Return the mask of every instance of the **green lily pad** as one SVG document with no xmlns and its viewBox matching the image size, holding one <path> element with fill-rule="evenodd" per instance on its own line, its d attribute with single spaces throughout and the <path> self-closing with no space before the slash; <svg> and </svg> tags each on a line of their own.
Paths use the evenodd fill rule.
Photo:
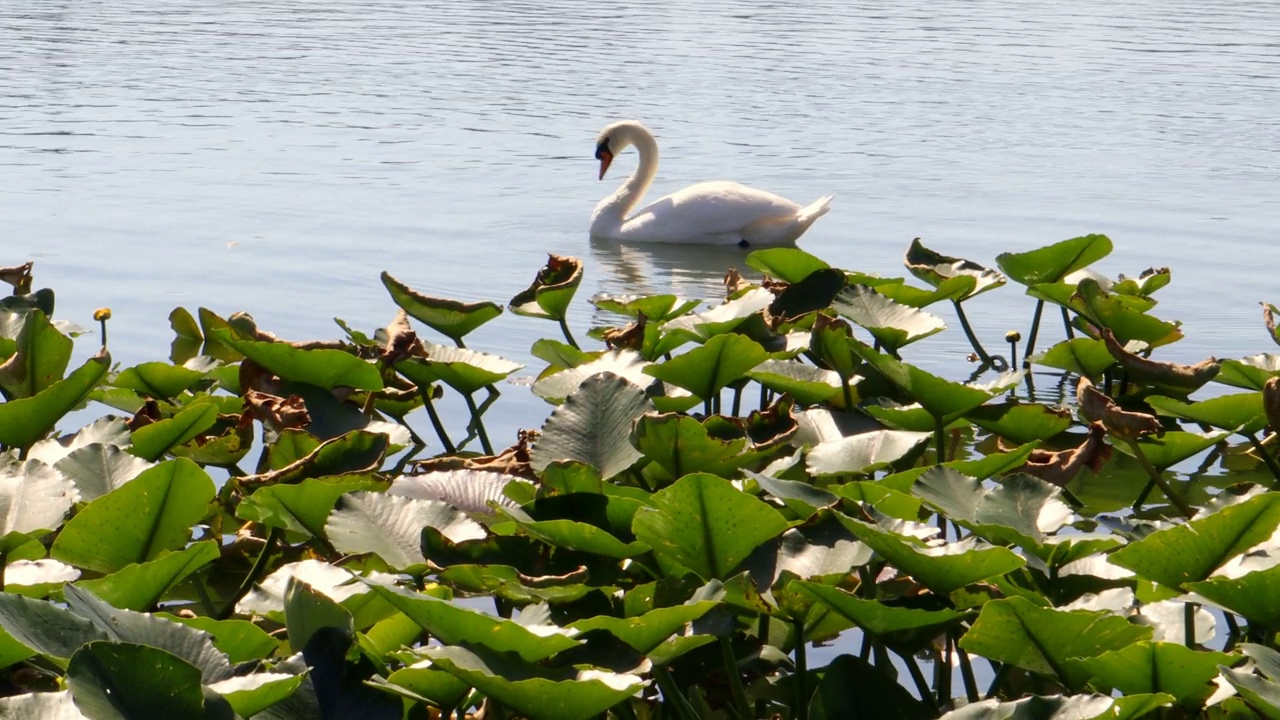
<svg viewBox="0 0 1280 720">
<path fill-rule="evenodd" d="M 1244 617 L 1252 624 L 1261 627 L 1280 627 L 1280 565 L 1254 570 L 1250 568 L 1252 558 L 1246 556 L 1243 563 L 1242 574 L 1231 576 L 1214 575 L 1203 581 L 1185 583 L 1186 590 L 1197 594 L 1215 604 Z M 1260 560 L 1274 562 L 1273 558 L 1260 558 Z"/>
<path fill-rule="evenodd" d="M 1085 337 L 1077 337 L 1072 339 L 1061 341 L 1047 350 L 1030 357 L 1029 362 L 1086 376 L 1093 379 L 1100 378 L 1104 370 L 1117 362 L 1108 350 L 1104 341 Z"/>
<path fill-rule="evenodd" d="M 758 343 L 744 336 L 735 334 L 721 334 L 711 338 L 703 345 L 663 363 L 646 367 L 644 372 L 663 381 L 688 390 L 702 400 L 707 401 L 730 383 L 736 381 L 767 359 L 768 354 Z"/>
<path fill-rule="evenodd" d="M 972 289 L 961 298 L 952 298 L 958 302 L 998 287 L 1003 286 L 1006 282 L 1005 275 L 968 260 L 943 255 L 927 248 L 916 237 L 906 252 L 904 262 L 909 271 L 919 279 L 937 288 L 944 282 L 958 276 L 974 277 L 975 283 Z"/>
<path fill-rule="evenodd" d="M 874 472 L 905 456 L 917 446 L 931 437 L 930 433 L 890 430 L 879 430 L 850 436 L 834 441 L 820 443 L 806 455 L 806 465 L 808 472 L 814 475 L 863 474 Z"/>
<path fill-rule="evenodd" d="M 799 582 L 794 585 L 846 618 L 871 636 L 897 650 L 908 653 L 915 651 L 967 616 L 965 612 L 954 610 L 926 610 L 891 606 L 875 600 L 862 599 L 835 587 L 811 582 Z"/>
<path fill-rule="evenodd" d="M 1227 437 L 1229 432 L 1213 432 L 1204 434 L 1180 431 L 1171 431 L 1159 436 L 1146 436 L 1136 442 L 1146 457 L 1158 470 L 1163 471 L 1181 462 L 1198 454 Z M 1132 455 L 1132 450 L 1127 443 L 1115 443 L 1114 447 L 1121 452 Z"/>
<path fill-rule="evenodd" d="M 383 390 L 382 378 L 376 366 L 350 353 L 335 349 L 302 349 L 285 342 L 270 342 L 240 339 L 228 328 L 212 330 L 210 335 L 271 372 L 287 380 L 305 383 L 329 390 L 339 387 L 348 387 L 360 390 L 374 391 Z"/>
<path fill-rule="evenodd" d="M 911 286 L 902 282 L 879 284 L 873 286 L 876 292 L 900 304 L 919 309 L 940 301 L 963 299 L 973 294 L 978 284 L 978 278 L 970 275 L 956 275 L 945 279 L 928 289 Z"/>
<path fill-rule="evenodd" d="M 326 629 L 335 629 L 349 639 L 354 633 L 353 615 L 341 605 L 296 577 L 291 577 L 288 581 L 284 596 L 284 615 L 290 645 L 297 652 L 304 651 L 315 634 Z"/>
<path fill-rule="evenodd" d="M 857 537 L 904 574 L 908 575 L 938 594 L 944 595 L 973 583 L 1007 573 L 1024 566 L 1026 562 L 1007 548 L 977 545 L 975 537 L 938 547 L 926 547 L 918 541 L 843 515 L 836 515 L 840 522 Z"/>
<path fill-rule="evenodd" d="M 937 716 L 931 705 L 916 699 L 899 684 L 893 675 L 863 659 L 847 654 L 839 656 L 827 665 L 809 707 L 809 720 L 844 720 L 848 718 L 874 718 L 886 708 L 892 708 L 894 717 L 900 720 L 931 720 Z"/>
<path fill-rule="evenodd" d="M 1261 354 L 1238 359 L 1229 359 L 1222 361 L 1219 373 L 1213 378 L 1218 382 L 1251 390 L 1262 390 L 1268 380 L 1273 377 L 1280 376 L 1280 354 Z"/>
<path fill-rule="evenodd" d="M 907 520 L 917 520 L 922 505 L 919 499 L 875 481 L 856 481 L 830 488 L 831 492 L 842 498 L 865 504 L 890 517 Z"/>
<path fill-rule="evenodd" d="M 70 692 L 65 690 L 57 692 L 32 692 L 0 698 L 0 717 L 8 718 L 12 720 L 85 720 L 85 717 L 76 706 Z"/>
<path fill-rule="evenodd" d="M 1232 664 L 1237 658 L 1220 652 L 1192 650 L 1178 643 L 1144 641 L 1083 660 L 1068 660 L 1067 663 L 1078 668 L 1091 676 L 1090 683 L 1099 689 L 1118 690 L 1126 695 L 1163 693 L 1170 695 L 1178 702 L 1191 707 L 1198 707 L 1215 690 L 1211 682 L 1218 674 L 1218 666 Z"/>
<path fill-rule="evenodd" d="M 470 303 L 427 296 L 415 291 L 383 270 L 380 278 L 394 301 L 411 316 L 457 343 L 464 337 L 482 325 L 502 314 L 502 307 L 490 301 Z"/>
<path fill-rule="evenodd" d="M 648 551 L 648 546 L 638 542 L 623 542 L 605 530 L 588 523 L 567 519 L 558 519 L 533 521 L 513 518 L 518 526 L 527 534 L 557 547 L 606 557 L 619 560 L 636 556 Z"/>
<path fill-rule="evenodd" d="M 1048 439 L 1069 429 L 1073 423 L 1072 415 L 1068 410 L 1035 403 L 1024 403 L 1013 400 L 1002 403 L 981 406 L 966 413 L 964 417 L 974 424 L 1018 444 Z"/>
<path fill-rule="evenodd" d="M 846 286 L 846 277 L 843 271 L 836 269 L 824 269 L 813 272 L 806 279 L 787 285 L 769 306 L 769 313 L 772 317 L 789 321 L 794 321 L 809 313 L 827 308 L 840 290 Z"/>
<path fill-rule="evenodd" d="M 797 248 L 789 247 L 759 249 L 748 254 L 746 260 L 747 265 L 763 273 L 790 283 L 799 283 L 816 271 L 831 268 L 828 264 L 815 256 Z"/>
<path fill-rule="evenodd" d="M 1224 563 L 1268 539 L 1280 524 L 1280 493 L 1266 493 L 1179 525 L 1157 531 L 1111 554 L 1110 563 L 1132 570 L 1142 577 L 1173 588 L 1182 588 L 1185 583 L 1202 581 Z"/>
<path fill-rule="evenodd" d="M 133 431 L 131 453 L 145 460 L 154 462 L 162 457 L 171 449 L 188 441 L 212 427 L 217 420 L 218 412 L 216 405 L 202 403 L 189 406 L 172 417 L 154 422 Z"/>
<path fill-rule="evenodd" d="M 1146 398 L 1146 402 L 1160 414 L 1186 419 L 1221 429 L 1251 435 L 1261 430 L 1267 423 L 1261 392 L 1256 391 L 1221 396 L 1191 403 L 1163 396 L 1153 396 Z"/>
<path fill-rule="evenodd" d="M 1104 291 L 1094 279 L 1084 279 L 1078 285 L 1077 294 L 1083 305 L 1072 302 L 1074 306 L 1095 323 L 1112 330 L 1122 345 L 1136 339 L 1146 343 L 1150 349 L 1177 341 L 1183 337 L 1178 323 L 1170 323 L 1134 309 L 1131 301 L 1126 300 L 1129 296 L 1120 296 Z"/>
<path fill-rule="evenodd" d="M 137 644 L 97 641 L 85 645 L 73 655 L 67 668 L 66 681 L 77 706 L 90 717 L 99 720 L 160 720 L 164 718 L 232 718 L 229 706 L 219 713 L 206 706 L 200 680 L 200 672 L 190 664 L 162 649 Z"/>
<path fill-rule="evenodd" d="M 427 353 L 427 359 L 413 358 L 396 363 L 396 370 L 423 389 L 435 381 L 441 381 L 463 394 L 468 395 L 505 378 L 524 366 L 498 356 L 457 347 L 444 346 L 423 342 L 423 347 Z"/>
<path fill-rule="evenodd" d="M 793 396 L 799 405 L 817 405 L 842 395 L 840 375 L 836 372 L 797 362 L 766 359 L 745 375 L 776 393 L 787 393 Z"/>
<path fill-rule="evenodd" d="M 209 689 L 217 693 L 224 698 L 239 717 L 249 717 L 255 715 L 287 698 L 299 688 L 307 676 L 282 673 L 260 672 L 254 674 L 230 678 L 208 685 Z"/>
<path fill-rule="evenodd" d="M 696 308 L 700 301 L 682 298 L 669 294 L 638 296 L 625 295 L 621 296 L 612 296 L 601 293 L 590 298 L 591 303 L 602 310 L 633 318 L 643 313 L 650 322 L 662 322 L 685 314 Z"/>
<path fill-rule="evenodd" d="M 236 508 L 236 517 L 314 537 L 323 537 L 324 524 L 339 497 L 349 492 L 376 489 L 381 483 L 373 479 L 356 477 L 347 480 L 331 478 L 310 478 L 296 484 L 277 484 L 260 488 L 244 498 Z"/>
<path fill-rule="evenodd" d="M 162 617 L 207 633 L 211 636 L 213 645 L 228 656 L 230 663 L 239 663 L 266 658 L 279 648 L 280 642 L 256 625 L 246 620 L 217 620 L 204 616 L 190 617 L 173 616 L 157 612 L 157 617 Z"/>
<path fill-rule="evenodd" d="M 906 345 L 939 332 L 947 327 L 940 317 L 893 301 L 865 286 L 851 285 L 837 294 L 831 306 L 839 314 L 867 330 L 883 345 L 895 351 Z"/>
<path fill-rule="evenodd" d="M 450 709 L 462 702 L 471 688 L 468 684 L 446 671 L 436 668 L 430 660 L 423 660 L 397 670 L 387 677 L 387 684 L 410 691 L 415 695 L 443 708 Z"/>
<path fill-rule="evenodd" d="M 14 340 L 13 353 L 0 366 L 0 391 L 10 400 L 34 397 L 63 378 L 72 353 L 73 342 L 50 322 L 46 313 L 37 308 L 28 311 L 14 314 L 4 313 L 19 325 L 15 332 L 9 330 L 1 334 Z"/>
<path fill-rule="evenodd" d="M 8 509 L 0 518 L 0 552 L 8 553 L 34 536 L 42 535 L 61 526 L 67 513 L 71 508 L 75 493 L 74 485 L 58 472 L 40 460 L 19 461 L 9 454 L 0 454 L 0 506 Z"/>
<path fill-rule="evenodd" d="M 990 400 L 995 395 L 991 391 L 964 384 L 949 381 L 876 351 L 868 346 L 855 344 L 853 349 L 890 382 L 906 393 L 934 416 L 948 423 Z"/>
<path fill-rule="evenodd" d="M 945 714 L 940 720 L 1134 720 L 1146 717 L 1155 710 L 1173 703 L 1173 697 L 1166 695 L 1141 695 L 1112 698 L 1108 696 L 1095 694 L 1091 695 L 1051 696 L 1032 696 L 1005 703 L 995 699 L 983 700 Z"/>
<path fill-rule="evenodd" d="M 501 656 L 479 647 L 445 647 L 428 650 L 428 654 L 437 666 L 447 670 L 485 694 L 529 720 L 590 720 L 637 692 L 644 684 L 640 677 L 597 670 L 568 668 L 556 671 Z"/>
<path fill-rule="evenodd" d="M 978 618 L 960 641 L 963 649 L 990 659 L 1009 663 L 1033 672 L 1055 677 L 1071 688 L 1080 688 L 1089 678 L 1090 674 L 1068 659 L 1094 658 L 1109 651 L 1120 650 L 1151 637 L 1152 628 L 1131 623 L 1122 617 L 1104 612 L 1066 611 L 1040 607 L 1020 596 L 985 602 Z"/>
<path fill-rule="evenodd" d="M 1106 235 L 1092 234 L 1062 241 L 1024 253 L 1004 253 L 996 257 L 997 266 L 1012 280 L 1026 286 L 1059 281 L 1074 271 L 1081 269 L 1109 255 L 1114 246 Z"/>
<path fill-rule="evenodd" d="M 549 254 L 548 262 L 538 273 L 530 287 L 513 297 L 508 306 L 516 314 L 558 320 L 564 319 L 569 305 L 581 282 L 583 275 L 583 265 L 579 258 Z"/>
<path fill-rule="evenodd" d="M 102 578 L 82 581 L 77 584 L 117 608 L 141 611 L 148 610 L 161 600 L 169 589 L 197 570 L 219 559 L 218 543 L 207 541 L 195 543 L 179 551 L 164 553 L 149 562 L 132 564 Z"/>
<path fill-rule="evenodd" d="M 652 496 L 653 507 L 642 507 L 635 515 L 633 530 L 637 538 L 651 547 L 660 561 L 689 569 L 707 579 L 728 577 L 755 547 L 783 532 L 789 525 L 779 512 L 763 502 L 734 488 L 727 480 L 707 474 L 686 475 L 669 487 Z"/>
<path fill-rule="evenodd" d="M 303 456 L 263 475 L 255 476 L 255 481 L 281 484 L 296 483 L 309 478 L 348 475 L 364 475 L 379 469 L 390 445 L 388 434 L 361 430 L 353 430 L 340 436 L 321 442 Z M 310 442 L 289 446 L 288 458 L 310 446 Z M 283 462 L 285 458 L 281 457 L 274 461 Z"/>
<path fill-rule="evenodd" d="M 1031 549 L 1043 542 L 1046 535 L 1058 531 L 1072 516 L 1070 508 L 1060 500 L 1062 489 L 1027 474 L 1016 474 L 1006 477 L 995 488 L 989 488 L 980 481 L 944 467 L 934 467 L 924 473 L 913 486 L 913 493 L 951 520 L 965 527 L 978 536 L 995 544 L 1014 544 Z"/>
<path fill-rule="evenodd" d="M 33 396 L 0 403 L 0 444 L 21 448 L 28 448 L 55 427 L 62 417 L 80 404 L 97 385 L 110 364 L 110 355 L 102 350 L 65 378 L 51 384 Z"/>
<path fill-rule="evenodd" d="M 731 477 L 740 466 L 753 458 L 743 455 L 749 443 L 746 437 L 724 439 L 711 435 L 706 425 L 694 417 L 673 413 L 648 413 L 636 419 L 631 434 L 631 442 L 645 457 L 661 466 L 671 478 L 678 478 L 691 473 L 705 472 L 723 477 Z"/>
<path fill-rule="evenodd" d="M 573 622 L 569 626 L 582 633 L 599 629 L 605 630 L 629 645 L 638 652 L 648 654 L 689 623 L 700 618 L 719 604 L 713 601 L 703 600 L 662 608 L 656 608 L 635 617 L 623 618 L 599 616 Z"/>
<path fill-rule="evenodd" d="M 547 420 L 531 452 L 531 465 L 540 472 L 555 462 L 566 461 L 582 462 L 600 471 L 603 478 L 608 479 L 627 469 L 643 456 L 629 441 L 634 422 L 652 408 L 643 390 L 625 379 L 608 372 L 587 378 Z"/>
<path fill-rule="evenodd" d="M 359 491 L 342 496 L 325 523 L 325 534 L 333 546 L 341 552 L 354 554 L 374 553 L 391 567 L 400 570 L 421 566 L 426 562 L 420 547 L 422 527 L 434 527 L 454 542 L 484 538 L 487 534 L 481 525 L 456 508 L 439 501 L 418 500 L 375 492 Z"/>
<path fill-rule="evenodd" d="M 122 370 L 112 381 L 113 385 L 130 389 L 157 399 L 173 399 L 205 378 L 204 373 L 181 366 L 160 362 L 147 362 Z"/>
<path fill-rule="evenodd" d="M 129 482 L 92 502 L 66 523 L 50 550 L 50 556 L 76 566 L 104 573 L 116 572 L 132 564 L 155 560 L 163 552 L 184 547 L 190 539 L 191 527 L 206 517 L 215 495 L 213 481 L 203 470 L 188 460 L 179 459 L 162 463 L 144 472 Z"/>
<path fill-rule="evenodd" d="M 479 643 L 496 652 L 513 652 L 528 662 L 535 662 L 580 644 L 575 638 L 576 631 L 549 625 L 529 627 L 511 620 L 495 617 L 459 606 L 451 602 L 403 588 L 377 582 L 369 582 L 370 586 L 381 596 L 443 643 L 451 645 L 462 643 Z"/>
</svg>

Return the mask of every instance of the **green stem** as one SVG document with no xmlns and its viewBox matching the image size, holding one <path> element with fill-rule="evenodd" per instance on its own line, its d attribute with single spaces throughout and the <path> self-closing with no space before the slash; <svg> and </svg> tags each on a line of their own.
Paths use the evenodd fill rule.
<svg viewBox="0 0 1280 720">
<path fill-rule="evenodd" d="M 424 407 L 427 412 L 434 429 L 443 446 L 448 454 L 452 454 L 456 453 L 456 447 L 448 436 L 443 424 L 435 408 L 431 397 L 432 389 L 429 387 L 425 389 L 420 388 L 420 392 L 424 400 Z"/>
<path fill-rule="evenodd" d="M 1184 631 L 1184 643 L 1187 648 L 1194 650 L 1196 645 L 1195 638 L 1195 611 L 1197 607 L 1196 603 L 1189 602 L 1185 602 L 1183 615 Z"/>
<path fill-rule="evenodd" d="M 1024 357 L 1023 366 L 1028 367 L 1030 363 L 1029 359 L 1033 353 L 1035 346 L 1045 302 L 1044 300 L 1038 300 L 1034 314 L 1031 328 L 1028 335 L 1027 345 L 1024 350 Z"/>
<path fill-rule="evenodd" d="M 1010 368 L 1013 368 L 1017 366 L 1017 344 L 1016 340 L 1009 340 L 1010 352 Z"/>
<path fill-rule="evenodd" d="M 962 328 L 975 352 L 984 364 L 989 364 L 993 361 L 990 356 L 985 350 L 975 335 L 964 311 L 961 302 L 957 300 L 952 300 L 953 304 Z"/>
<path fill-rule="evenodd" d="M 733 397 L 731 414 L 735 417 L 740 416 L 741 398 L 742 392 L 744 385 L 740 384 L 733 388 Z"/>
<path fill-rule="evenodd" d="M 841 376 L 842 391 L 844 402 L 844 406 L 843 410 L 846 412 L 853 412 L 854 404 L 852 389 L 849 383 L 850 378 L 848 378 Z"/>
<path fill-rule="evenodd" d="M 1152 482 L 1156 484 L 1165 495 L 1187 519 L 1191 519 L 1196 512 L 1165 480 L 1159 472 L 1145 455 L 1138 443 L 1134 440 L 1125 439 L 1135 456 L 1147 472 Z"/>
<path fill-rule="evenodd" d="M 970 659 L 966 651 L 959 647 L 958 642 L 958 633 L 954 628 L 951 632 L 951 637 L 958 657 L 967 698 L 970 703 L 978 702 L 981 698 L 978 692 L 975 676 Z"/>
<path fill-rule="evenodd" d="M 0 553 L 0 592 L 5 591 L 5 573 L 7 566 L 7 553 Z"/>
<path fill-rule="evenodd" d="M 249 573 L 244 579 L 233 597 L 229 599 L 227 603 L 215 619 L 223 620 L 231 617 L 239 600 L 249 593 L 253 586 L 264 574 L 272 551 L 283 533 L 280 528 L 272 527 L 256 560 Z"/>
<path fill-rule="evenodd" d="M 945 428 L 943 418 L 937 417 L 935 420 L 935 438 L 937 453 L 936 464 L 941 464 L 946 461 L 945 436 Z"/>
<path fill-rule="evenodd" d="M 1280 467 L 1275 458 L 1261 443 L 1257 438 L 1255 433 L 1250 433 L 1245 435 L 1248 439 L 1255 450 L 1262 458 L 1264 462 L 1277 480 L 1280 481 Z"/>
<path fill-rule="evenodd" d="M 796 676 L 796 697 L 793 717 L 797 720 L 805 720 L 808 716 L 807 662 L 807 652 L 804 635 L 804 625 L 802 621 L 795 621 L 793 625 L 796 638 L 795 654 Z"/>
<path fill-rule="evenodd" d="M 663 667 L 654 668 L 654 674 L 663 696 L 667 703 L 674 707 L 676 715 L 682 720 L 699 720 L 699 716 L 688 700 L 680 690 L 667 668 Z"/>
<path fill-rule="evenodd" d="M 493 455 L 494 453 L 482 420 L 482 414 L 477 407 L 474 400 L 470 394 L 464 394 L 464 399 L 473 419 L 474 427 L 481 442 L 482 447 L 486 454 Z"/>
<path fill-rule="evenodd" d="M 1070 320 L 1067 309 L 1064 307 L 1060 307 L 1066 338 L 1069 340 L 1074 338 L 1074 332 L 1070 322 Z"/>
<path fill-rule="evenodd" d="M 952 666 L 951 662 L 952 648 L 951 639 L 949 635 L 945 639 L 943 648 L 939 651 L 935 664 L 935 698 L 937 707 L 942 707 L 952 700 Z"/>
<path fill-rule="evenodd" d="M 928 702 L 933 694 L 928 685 L 928 683 L 913 654 L 907 653 L 899 653 L 908 669 L 914 683 L 923 702 Z"/>
<path fill-rule="evenodd" d="M 726 635 L 719 638 L 722 658 L 737 711 L 742 718 L 751 718 L 752 716 L 750 704 L 746 695 L 732 646 L 730 637 Z"/>
<path fill-rule="evenodd" d="M 1004 682 L 1009 673 L 1012 668 L 1012 664 L 1008 663 L 1001 663 L 995 673 L 984 698 L 989 699 L 995 698 L 1000 687 Z"/>
<path fill-rule="evenodd" d="M 567 324 L 566 318 L 562 317 L 558 319 L 558 322 L 563 334 L 569 344 L 576 349 L 581 349 L 572 335 Z"/>
</svg>

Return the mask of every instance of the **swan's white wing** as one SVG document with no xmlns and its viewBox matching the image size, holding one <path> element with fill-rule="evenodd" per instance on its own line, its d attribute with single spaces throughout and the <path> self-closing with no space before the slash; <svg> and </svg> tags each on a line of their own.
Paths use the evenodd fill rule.
<svg viewBox="0 0 1280 720">
<path fill-rule="evenodd" d="M 745 229 L 760 220 L 771 218 L 794 218 L 802 206 L 776 195 L 732 182 L 708 182 L 694 185 L 662 198 L 640 210 L 626 220 L 622 229 L 622 238 L 654 242 L 677 242 L 736 243 L 742 239 Z"/>
</svg>

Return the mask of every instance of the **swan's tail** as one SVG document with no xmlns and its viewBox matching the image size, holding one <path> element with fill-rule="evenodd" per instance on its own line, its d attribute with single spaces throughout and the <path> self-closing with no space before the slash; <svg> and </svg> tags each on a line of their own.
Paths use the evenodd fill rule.
<svg viewBox="0 0 1280 720">
<path fill-rule="evenodd" d="M 806 228 L 818 218 L 827 213 L 830 209 L 830 204 L 835 194 L 822 197 L 810 204 L 802 208 L 796 215 L 797 222 L 801 225 Z"/>
</svg>

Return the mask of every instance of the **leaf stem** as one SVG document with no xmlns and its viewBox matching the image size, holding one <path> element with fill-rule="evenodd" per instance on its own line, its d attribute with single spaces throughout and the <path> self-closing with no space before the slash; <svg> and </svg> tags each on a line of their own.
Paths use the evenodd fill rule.
<svg viewBox="0 0 1280 720">
<path fill-rule="evenodd" d="M 935 439 L 937 451 L 936 464 L 943 464 L 946 460 L 945 435 L 945 427 L 942 417 L 935 417 Z"/>
<path fill-rule="evenodd" d="M 1257 438 L 1255 433 L 1249 433 L 1244 435 L 1248 439 L 1255 450 L 1261 457 L 1278 482 L 1280 482 L 1280 467 L 1275 458 L 1262 444 Z"/>
<path fill-rule="evenodd" d="M 1195 638 L 1196 633 L 1195 622 L 1195 612 L 1197 607 L 1196 603 L 1188 602 L 1184 602 L 1183 614 L 1184 634 L 1184 643 L 1187 648 L 1194 650 L 1196 645 Z"/>
<path fill-rule="evenodd" d="M 807 663 L 807 652 L 804 635 L 804 625 L 803 621 L 798 620 L 793 623 L 794 632 L 796 636 L 795 657 L 796 698 L 792 716 L 797 720 L 805 720 L 808 716 Z"/>
<path fill-rule="evenodd" d="M 1012 663 L 999 663 L 992 680 L 985 695 L 985 699 L 991 699 L 996 697 L 1000 687 L 1004 682 L 1012 667 Z M 993 667 L 997 664 L 993 661 Z"/>
<path fill-rule="evenodd" d="M 752 718 L 750 703 L 747 698 L 732 646 L 730 636 L 722 635 L 719 639 L 722 658 L 737 711 L 741 718 Z"/>
<path fill-rule="evenodd" d="M 272 527 L 256 560 L 249 573 L 244 579 L 233 597 L 229 599 L 227 603 L 218 615 L 217 620 L 229 619 L 234 612 L 236 604 L 249 593 L 253 586 L 263 575 L 267 566 L 270 555 L 282 534 L 281 528 Z"/>
<path fill-rule="evenodd" d="M 565 338 L 569 345 L 576 349 L 581 349 L 572 335 L 570 331 L 565 317 L 560 317 L 558 320 L 559 325 Z"/>
<path fill-rule="evenodd" d="M 452 454 L 456 453 L 456 447 L 449 438 L 441 420 L 435 408 L 431 396 L 432 390 L 430 386 L 424 389 L 419 388 L 424 400 L 424 407 L 427 412 L 434 429 L 444 448 L 448 454 Z"/>
<path fill-rule="evenodd" d="M 933 694 L 928 685 L 928 683 L 913 654 L 907 653 L 899 653 L 908 669 L 917 690 L 923 702 L 929 702 Z"/>
<path fill-rule="evenodd" d="M 486 454 L 493 456 L 494 452 L 482 420 L 482 414 L 477 407 L 474 400 L 470 394 L 464 394 L 464 399 L 473 419 L 474 427 L 481 442 L 482 447 Z"/>
<path fill-rule="evenodd" d="M 992 358 L 985 350 L 974 333 L 960 301 L 952 300 L 953 304 L 962 328 L 972 347 L 983 364 L 992 364 Z"/>
<path fill-rule="evenodd" d="M 1037 339 L 1038 331 L 1045 303 L 1045 300 L 1038 300 L 1034 314 L 1031 328 L 1028 334 L 1027 344 L 1024 350 L 1023 367 L 1027 367 L 1031 364 L 1029 359 L 1033 353 Z"/>
<path fill-rule="evenodd" d="M 958 657 L 967 698 L 970 703 L 980 702 L 981 697 L 978 692 L 975 676 L 970 659 L 966 651 L 958 646 L 958 632 L 953 628 L 950 632 L 952 642 Z"/>
<path fill-rule="evenodd" d="M 1060 307 L 1065 332 L 1067 340 L 1074 339 L 1074 333 L 1066 307 Z"/>
<path fill-rule="evenodd" d="M 1195 511 L 1166 481 L 1146 456 L 1136 441 L 1125 438 L 1124 440 L 1130 447 L 1134 455 L 1147 472 L 1151 480 L 1187 519 L 1191 519 L 1195 515 Z"/>
<path fill-rule="evenodd" d="M 676 715 L 682 720 L 699 720 L 698 714 L 681 691 L 666 667 L 655 667 L 654 674 L 665 700 L 674 707 Z"/>
</svg>

